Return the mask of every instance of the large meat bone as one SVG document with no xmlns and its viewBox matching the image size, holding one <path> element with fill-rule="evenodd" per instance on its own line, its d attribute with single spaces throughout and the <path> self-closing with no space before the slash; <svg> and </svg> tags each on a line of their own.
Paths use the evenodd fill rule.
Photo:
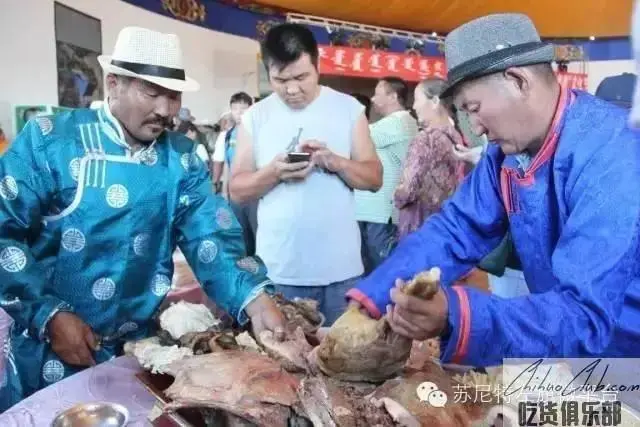
<svg viewBox="0 0 640 427">
<path fill-rule="evenodd" d="M 433 298 L 439 289 L 440 285 L 440 279 L 441 273 L 439 268 L 435 267 L 430 270 L 418 273 L 414 278 L 405 285 L 401 290 L 405 293 L 422 299 L 429 300 Z"/>
<path fill-rule="evenodd" d="M 272 332 L 267 330 L 263 331 L 259 334 L 258 341 L 260 345 L 270 357 L 280 362 L 284 369 L 290 372 L 305 372 L 312 375 L 314 372 L 312 367 L 307 360 L 307 355 L 312 351 L 312 347 L 307 341 L 302 327 L 298 326 L 293 332 L 288 335 L 284 341 L 280 342 L 275 339 Z"/>
<path fill-rule="evenodd" d="M 228 412 L 261 426 L 277 426 L 286 425 L 291 413 L 291 409 L 299 403 L 297 392 L 299 382 L 297 378 L 283 370 L 279 363 L 263 355 L 237 350 L 226 351 L 194 356 L 171 363 L 165 371 L 176 379 L 164 392 L 172 401 L 165 406 L 165 410 L 170 411 L 185 407 L 194 408 L 213 408 Z"/>
<path fill-rule="evenodd" d="M 289 333 L 295 330 L 298 326 L 302 327 L 305 334 L 314 334 L 320 326 L 322 326 L 324 319 L 323 315 L 318 310 L 318 302 L 312 299 L 296 298 L 292 300 L 288 300 L 281 294 L 277 293 L 273 297 L 274 300 L 286 319 L 287 327 Z"/>
<path fill-rule="evenodd" d="M 440 285 L 440 277 L 441 273 L 439 268 L 435 267 L 427 271 L 420 272 L 401 289 L 402 293 L 425 300 L 431 300 L 435 295 L 439 289 Z M 385 334 L 388 338 L 395 339 L 394 334 L 393 335 L 387 319 L 383 317 L 379 323 L 379 326 L 384 329 Z"/>
<path fill-rule="evenodd" d="M 333 325 L 321 343 L 314 351 L 311 358 L 321 371 L 327 375 L 345 381 L 353 381 L 382 382 L 396 375 L 403 367 L 410 356 L 412 340 L 397 334 L 390 327 L 386 319 L 375 320 L 364 314 L 357 307 L 351 306 Z M 402 292 L 426 300 L 433 298 L 440 286 L 440 271 L 437 267 L 418 274 L 402 288 Z"/>
</svg>

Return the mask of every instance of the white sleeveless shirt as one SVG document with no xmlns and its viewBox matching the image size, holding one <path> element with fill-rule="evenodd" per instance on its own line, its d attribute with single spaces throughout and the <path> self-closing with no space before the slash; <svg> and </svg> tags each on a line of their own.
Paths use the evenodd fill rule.
<svg viewBox="0 0 640 427">
<path fill-rule="evenodd" d="M 304 181 L 297 183 L 280 183 L 260 199 L 257 213 L 258 223 L 256 242 L 256 253 L 265 262 L 270 280 L 278 284 L 304 286 L 324 286 L 363 274 L 360 244 L 360 233 L 355 216 L 355 204 L 353 191 L 336 175 L 314 170 Z M 365 108 L 353 97 L 323 86 L 318 97 L 303 110 L 292 110 L 275 93 L 254 105 L 243 115 L 242 124 L 252 137 L 254 158 L 258 169 L 265 167 L 277 155 L 286 151 L 292 140 L 301 131 L 299 142 L 312 139 L 325 143 L 334 153 L 347 158 L 351 157 L 353 127 Z"/>
</svg>

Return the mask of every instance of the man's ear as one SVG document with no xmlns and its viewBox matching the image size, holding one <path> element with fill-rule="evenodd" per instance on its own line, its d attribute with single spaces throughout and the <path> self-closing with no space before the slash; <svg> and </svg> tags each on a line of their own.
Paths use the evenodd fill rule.
<svg viewBox="0 0 640 427">
<path fill-rule="evenodd" d="M 105 79 L 107 88 L 110 89 L 114 88 L 118 83 L 118 77 L 113 74 L 108 74 Z"/>
<path fill-rule="evenodd" d="M 117 90 L 118 86 L 120 83 L 119 77 L 113 74 L 108 74 L 105 79 L 105 93 L 109 99 L 115 99 L 118 97 Z"/>
<path fill-rule="evenodd" d="M 514 88 L 515 88 L 524 95 L 528 94 L 531 88 L 531 83 L 532 77 L 530 73 L 524 68 L 517 67 L 509 68 L 502 73 L 504 77 L 507 82 L 512 84 Z"/>
</svg>

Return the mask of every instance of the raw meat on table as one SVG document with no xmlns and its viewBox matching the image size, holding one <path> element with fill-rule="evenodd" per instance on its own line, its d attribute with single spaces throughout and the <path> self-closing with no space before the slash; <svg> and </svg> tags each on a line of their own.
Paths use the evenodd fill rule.
<svg viewBox="0 0 640 427">
<path fill-rule="evenodd" d="M 325 427 L 378 427 L 431 425 L 436 426 L 467 426 L 484 412 L 482 407 L 452 402 L 454 382 L 432 357 L 438 348 L 438 341 L 415 342 L 395 334 L 384 320 L 373 320 L 358 310 L 350 309 L 331 327 L 315 349 L 309 339 L 320 324 L 315 305 L 308 301 L 288 302 L 280 296 L 275 296 L 287 319 L 287 338 L 282 342 L 276 341 L 270 331 L 263 331 L 256 340 L 248 331 L 241 332 L 213 321 L 202 308 L 177 303 L 167 309 L 175 311 L 163 317 L 165 329 L 152 339 L 127 344 L 127 348 L 153 372 L 165 372 L 174 377 L 174 382 L 163 392 L 170 401 L 165 409 L 171 411 L 188 408 L 200 413 L 208 426 Z M 437 291 L 439 284 L 439 270 L 435 269 L 417 276 L 402 291 L 428 299 Z M 417 389 L 424 382 L 435 385 L 451 399 L 442 408 L 432 406 L 418 398 Z M 187 313 L 190 318 L 188 325 L 174 325 L 182 321 L 179 313 Z M 326 378 L 318 369 L 331 376 Z"/>
</svg>

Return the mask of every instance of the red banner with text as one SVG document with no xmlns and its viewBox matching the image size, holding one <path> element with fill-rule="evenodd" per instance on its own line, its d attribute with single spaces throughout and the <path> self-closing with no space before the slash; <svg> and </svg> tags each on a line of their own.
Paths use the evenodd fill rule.
<svg viewBox="0 0 640 427">
<path fill-rule="evenodd" d="M 387 76 L 394 76 L 409 81 L 418 81 L 431 77 L 439 77 L 444 78 L 446 74 L 446 68 L 444 58 L 438 57 L 427 57 L 416 55 L 387 52 L 375 50 L 333 46 L 319 46 L 319 67 L 322 74 L 369 78 L 379 78 Z"/>
<path fill-rule="evenodd" d="M 337 46 L 323 46 L 319 46 L 319 68 L 321 74 L 330 75 L 339 75 L 353 77 L 371 78 L 375 79 L 390 76 L 398 77 L 408 81 L 416 82 L 430 77 L 446 78 L 446 65 L 443 57 L 427 57 L 414 54 L 405 54 L 365 49 Z M 562 72 L 557 74 L 560 84 L 565 87 L 587 90 L 587 74 L 581 73 Z"/>
</svg>

